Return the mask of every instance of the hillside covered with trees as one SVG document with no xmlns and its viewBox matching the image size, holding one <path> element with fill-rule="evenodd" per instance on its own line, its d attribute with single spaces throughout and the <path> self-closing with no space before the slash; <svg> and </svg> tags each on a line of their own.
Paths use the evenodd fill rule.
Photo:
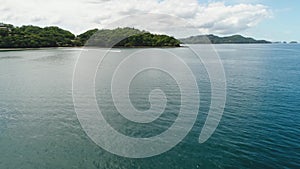
<svg viewBox="0 0 300 169">
<path fill-rule="evenodd" d="M 158 35 L 132 28 L 119 28 L 111 30 L 107 29 L 100 30 L 96 29 L 90 30 L 80 35 L 76 36 L 69 31 L 53 26 L 43 28 L 36 26 L 31 25 L 27 26 L 16 27 L 12 25 L 6 24 L 0 24 L 0 48 L 29 48 L 52 47 L 65 47 L 82 46 L 87 45 L 87 46 L 110 47 L 175 47 L 180 46 L 180 41 L 172 37 L 165 35 Z"/>
<path fill-rule="evenodd" d="M 51 47 L 64 47 L 73 46 L 73 41 L 75 37 L 75 35 L 68 31 L 61 29 L 62 28 L 52 26 L 50 27 L 41 28 L 37 26 L 28 26 L 14 27 L 13 25 L 3 24 L 1 25 L 0 26 L 0 47 L 3 48 L 28 48 Z"/>
<path fill-rule="evenodd" d="M 95 31 L 97 30 L 93 30 L 94 35 L 89 38 L 90 32 L 87 32 L 83 34 L 78 36 L 79 38 L 84 40 L 81 42 L 85 42 L 88 38 L 89 39 L 86 44 L 86 46 L 93 46 L 110 47 L 114 46 L 115 47 L 176 47 L 180 46 L 180 41 L 172 37 L 165 35 L 158 35 L 132 28 L 116 28 L 118 29 L 110 30 L 107 29 Z"/>
</svg>

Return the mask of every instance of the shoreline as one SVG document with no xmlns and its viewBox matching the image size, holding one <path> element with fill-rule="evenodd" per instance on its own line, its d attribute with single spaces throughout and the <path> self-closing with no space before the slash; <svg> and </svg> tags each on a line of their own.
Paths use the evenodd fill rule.
<svg viewBox="0 0 300 169">
<path fill-rule="evenodd" d="M 68 49 L 77 48 L 95 48 L 102 49 L 106 48 L 105 49 L 109 48 L 114 49 L 133 49 L 137 48 L 135 49 L 142 48 L 184 48 L 188 46 L 180 46 L 176 47 L 168 46 L 158 47 L 144 46 L 128 47 L 105 47 L 89 46 L 75 46 L 73 47 L 49 47 L 33 48 L 0 48 L 0 52 L 3 51 L 18 51 L 31 50 L 35 50 L 52 49 L 66 49 L 70 48 Z"/>
<path fill-rule="evenodd" d="M 0 52 L 11 51 L 18 51 L 33 50 L 37 50 L 54 49 L 61 49 L 84 48 L 97 48 L 101 49 L 105 48 L 118 49 L 130 49 L 149 48 L 158 48 L 162 49 L 177 48 L 185 48 L 189 46 L 190 45 L 276 45 L 280 44 L 285 45 L 291 45 L 300 44 L 298 43 L 220 43 L 216 44 L 181 44 L 181 46 L 164 46 L 160 47 L 144 46 L 123 47 L 106 47 L 88 46 L 83 46 L 65 47 L 50 47 L 32 48 L 0 48 Z"/>
</svg>

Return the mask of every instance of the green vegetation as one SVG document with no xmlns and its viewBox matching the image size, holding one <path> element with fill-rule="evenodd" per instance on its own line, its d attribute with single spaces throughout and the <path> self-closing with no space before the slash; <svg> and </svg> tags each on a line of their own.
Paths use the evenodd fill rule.
<svg viewBox="0 0 300 169">
<path fill-rule="evenodd" d="M 13 25 L 1 24 L 0 27 L 0 47 L 3 48 L 27 48 L 50 47 L 64 47 L 73 46 L 73 41 L 75 37 L 71 32 L 62 29 L 54 26 L 42 28 L 35 26 L 28 26 L 14 27 Z"/>
<path fill-rule="evenodd" d="M 165 35 L 156 35 L 145 31 L 141 31 L 137 29 L 131 28 L 119 28 L 112 30 L 106 30 L 108 29 L 98 31 L 90 38 L 86 38 L 89 39 L 86 44 L 88 46 L 114 47 L 176 47 L 180 46 L 180 41 L 179 41 L 173 37 L 172 37 Z M 84 34 L 77 36 L 79 37 L 83 37 L 81 36 L 87 33 L 85 33 Z"/>
<path fill-rule="evenodd" d="M 28 26 L 14 27 L 13 25 L 3 24 L 0 23 L 0 48 L 29 48 L 52 47 L 65 47 L 82 46 L 87 45 L 87 46 L 110 47 L 176 47 L 180 46 L 180 42 L 174 38 L 166 35 L 155 35 L 145 31 L 141 31 L 137 29 L 131 28 L 119 28 L 111 30 L 106 29 L 100 30 L 96 29 L 90 30 L 84 33 L 77 36 L 66 30 L 54 26 L 42 28 L 35 26 Z"/>
<path fill-rule="evenodd" d="M 241 44 L 260 43 L 271 43 L 271 42 L 263 40 L 256 40 L 252 38 L 247 38 L 240 35 L 236 35 L 225 37 L 220 37 L 213 35 L 200 35 L 198 36 L 193 36 L 188 38 L 182 39 L 180 39 L 181 42 L 187 44 L 205 44 L 209 43 L 216 44 L 232 44 L 237 43 Z"/>
<path fill-rule="evenodd" d="M 85 45 L 85 44 L 92 36 L 93 35 L 98 31 L 100 30 L 97 29 L 91 29 L 93 30 L 88 30 L 88 31 L 84 33 L 79 35 L 76 37 L 74 42 L 75 46 L 81 46 Z"/>
<path fill-rule="evenodd" d="M 154 35 L 150 33 L 142 33 L 144 34 L 139 34 L 131 36 L 130 37 L 123 40 L 116 45 L 114 46 L 121 47 L 119 46 L 130 47 L 140 47 L 146 46 L 165 47 L 179 47 L 180 45 L 180 41 L 172 37 L 171 37 L 164 35 Z"/>
</svg>

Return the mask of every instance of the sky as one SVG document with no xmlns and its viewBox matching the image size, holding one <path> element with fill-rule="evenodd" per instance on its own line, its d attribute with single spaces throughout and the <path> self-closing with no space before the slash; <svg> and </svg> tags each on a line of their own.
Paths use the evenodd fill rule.
<svg viewBox="0 0 300 169">
<path fill-rule="evenodd" d="M 157 33 L 165 33 L 172 32 L 167 29 L 175 29 L 175 27 L 182 25 L 183 22 L 193 26 L 196 32 L 186 29 L 184 36 L 199 34 L 214 34 L 224 36 L 236 34 L 274 41 L 300 41 L 300 31 L 297 30 L 300 26 L 300 1 L 296 0 L 291 0 L 287 1 L 281 0 L 184 0 L 49 0 L 47 1 L 43 0 L 0 0 L 0 22 L 8 23 L 18 26 L 24 25 L 51 26 L 57 26 L 71 31 L 76 34 L 82 33 L 89 29 L 98 28 L 106 28 L 112 25 L 116 27 L 131 26 L 139 27 L 139 25 L 149 31 Z M 184 35 L 174 33 L 173 36 L 178 37 Z"/>
</svg>

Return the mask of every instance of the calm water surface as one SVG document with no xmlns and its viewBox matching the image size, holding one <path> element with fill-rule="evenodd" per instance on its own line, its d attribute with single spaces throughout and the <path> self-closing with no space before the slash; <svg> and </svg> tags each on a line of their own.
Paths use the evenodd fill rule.
<svg viewBox="0 0 300 169">
<path fill-rule="evenodd" d="M 80 54 L 80 49 L 70 48 L 0 52 L 0 169 L 14 169 L 18 168 L 29 169 L 41 168 L 58 169 L 70 169 L 124 168 L 128 169 L 135 168 L 149 169 L 180 168 L 184 169 L 205 168 L 300 168 L 300 45 L 280 44 L 276 45 L 215 45 L 224 65 L 227 83 L 227 98 L 225 111 L 217 130 L 209 140 L 203 144 L 198 144 L 198 138 L 210 105 L 210 88 L 208 75 L 196 56 L 186 48 L 166 49 L 178 54 L 190 67 L 197 78 L 201 98 L 199 114 L 194 127 L 184 140 L 174 148 L 167 152 L 154 157 L 143 159 L 132 159 L 120 157 L 109 153 L 100 148 L 89 139 L 79 124 L 74 108 L 72 97 L 72 76 L 75 63 L 77 58 Z M 107 82 L 116 66 L 127 54 L 140 49 L 115 49 L 99 68 L 99 73 L 96 79 L 96 89 L 97 101 L 109 123 L 120 132 L 135 137 L 149 137 L 160 133 L 167 129 L 176 118 L 179 106 L 180 93 L 174 80 L 164 73 L 156 71 L 148 71 L 140 75 L 132 82 L 130 99 L 137 109 L 144 110 L 149 109 L 148 94 L 154 88 L 159 87 L 165 91 L 169 99 L 165 113 L 156 121 L 147 127 L 137 125 L 125 120 L 117 112 L 112 103 Z M 196 45 L 197 53 L 206 46 Z M 160 62 L 165 63 L 169 62 L 162 57 Z"/>
</svg>

